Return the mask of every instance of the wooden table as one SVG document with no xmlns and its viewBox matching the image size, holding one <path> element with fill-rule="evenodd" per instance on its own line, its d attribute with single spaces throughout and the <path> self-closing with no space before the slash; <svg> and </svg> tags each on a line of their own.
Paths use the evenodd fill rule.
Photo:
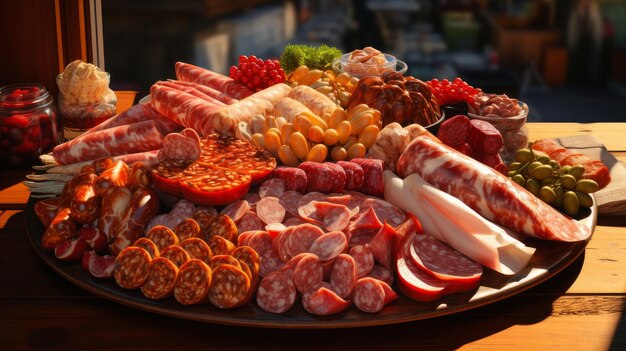
<svg viewBox="0 0 626 351">
<path fill-rule="evenodd" d="M 47 348 L 63 350 L 82 349 L 121 349 L 144 348 L 184 349 L 351 350 L 483 349 L 504 350 L 591 350 L 626 349 L 626 317 L 623 313 L 626 299 L 626 217 L 600 217 L 595 233 L 584 254 L 565 270 L 546 282 L 528 291 L 500 302 L 458 314 L 404 324 L 354 329 L 314 330 L 289 330 L 259 329 L 206 324 L 166 317 L 129 308 L 93 295 L 69 283 L 44 264 L 28 243 L 25 233 L 25 205 L 30 194 L 20 183 L 27 171 L 1 170 L 0 178 L 0 348 L 7 350 Z M 626 123 L 569 124 L 542 123 L 529 125 L 531 139 L 586 133 L 596 134 L 619 159 L 626 161 Z"/>
</svg>

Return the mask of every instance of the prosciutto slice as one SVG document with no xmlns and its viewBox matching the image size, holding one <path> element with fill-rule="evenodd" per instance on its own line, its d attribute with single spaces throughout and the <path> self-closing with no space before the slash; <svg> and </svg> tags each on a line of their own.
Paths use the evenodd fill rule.
<svg viewBox="0 0 626 351">
<path fill-rule="evenodd" d="M 212 97 L 207 95 L 201 91 L 193 87 L 189 86 L 181 85 L 173 81 L 157 81 L 154 85 L 165 86 L 170 87 L 177 90 L 188 93 L 192 95 L 215 105 L 222 106 L 226 106 L 226 104 Z"/>
<path fill-rule="evenodd" d="M 176 80 L 169 81 L 179 87 L 188 87 L 193 88 L 201 92 L 207 96 L 211 97 L 227 105 L 232 104 L 240 100 L 231 97 L 228 95 L 213 88 L 200 84 L 192 82 L 188 82 Z"/>
<path fill-rule="evenodd" d="M 140 103 L 133 106 L 127 110 L 116 115 L 93 127 L 84 133 L 87 134 L 119 126 L 131 124 L 148 120 L 154 120 L 165 135 L 166 134 L 180 128 L 180 125 L 168 119 L 153 109 L 149 103 Z"/>
<path fill-rule="evenodd" d="M 253 94 L 254 93 L 241 84 L 228 77 L 204 68 L 181 62 L 177 62 L 175 65 L 176 76 L 178 80 L 189 82 L 192 82 L 204 85 L 224 93 L 236 99 L 242 99 Z"/>
<path fill-rule="evenodd" d="M 499 172 L 453 149 L 424 136 L 419 136 L 412 141 L 400 157 L 397 164 L 398 175 L 405 177 L 415 173 L 435 187 L 457 198 L 485 218 L 514 231 L 542 239 L 572 242 L 589 239 L 592 231 L 580 223 L 562 214 Z"/>
<path fill-rule="evenodd" d="M 154 120 L 145 121 L 111 128 L 82 135 L 70 141 L 58 145 L 53 149 L 52 153 L 55 160 L 58 164 L 63 165 L 75 163 L 83 161 L 94 160 L 103 157 L 114 156 L 154 150 L 162 148 L 163 137 Z"/>
</svg>

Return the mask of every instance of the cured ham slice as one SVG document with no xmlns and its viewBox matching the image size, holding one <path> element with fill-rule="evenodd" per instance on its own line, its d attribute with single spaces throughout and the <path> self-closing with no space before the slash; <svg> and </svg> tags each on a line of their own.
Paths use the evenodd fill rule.
<svg viewBox="0 0 626 351">
<path fill-rule="evenodd" d="M 580 223 L 562 214 L 499 172 L 453 149 L 421 135 L 413 140 L 398 160 L 397 169 L 400 177 L 407 177 L 415 172 L 436 188 L 454 196 L 484 217 L 514 231 L 543 239 L 571 242 L 586 240 L 591 236 L 591 230 Z"/>
<path fill-rule="evenodd" d="M 180 128 L 180 125 L 170 120 L 153 109 L 149 102 L 144 103 L 140 103 L 133 106 L 127 110 L 112 117 L 93 127 L 83 134 L 87 134 L 102 130 L 124 125 L 127 125 L 148 120 L 154 120 L 157 124 L 162 132 L 166 134 Z"/>
<path fill-rule="evenodd" d="M 97 159 L 102 157 L 113 156 L 135 153 L 153 150 L 161 148 L 163 140 L 161 132 L 157 127 L 156 121 L 148 121 L 140 122 L 116 127 L 82 135 L 72 140 L 56 146 L 52 152 L 54 158 L 57 163 L 62 165 Z"/>
<path fill-rule="evenodd" d="M 176 76 L 178 80 L 189 82 L 192 82 L 204 85 L 222 92 L 236 99 L 242 99 L 253 94 L 254 93 L 239 83 L 228 77 L 204 68 L 181 62 L 177 62 L 175 65 Z"/>
<path fill-rule="evenodd" d="M 196 83 L 192 82 L 187 82 L 178 80 L 176 81 L 170 81 L 178 86 L 182 86 L 191 87 L 196 89 L 204 94 L 224 103 L 224 104 L 229 105 L 239 101 L 239 100 L 232 97 L 220 91 L 201 84 Z"/>
<path fill-rule="evenodd" d="M 189 93 L 189 94 L 199 98 L 213 104 L 220 106 L 226 106 L 226 104 L 221 101 L 214 98 L 193 87 L 179 84 L 175 81 L 157 81 L 154 85 L 165 86 L 170 87 L 183 92 Z"/>
<path fill-rule="evenodd" d="M 456 198 L 436 189 L 429 185 L 416 174 L 409 176 L 404 181 L 391 172 L 385 171 L 385 197 L 388 201 L 418 217 L 424 232 L 444 242 L 473 260 L 500 273 L 507 275 L 515 274 L 525 267 L 536 249 L 528 247 L 510 235 L 503 229 L 483 218 Z"/>
</svg>

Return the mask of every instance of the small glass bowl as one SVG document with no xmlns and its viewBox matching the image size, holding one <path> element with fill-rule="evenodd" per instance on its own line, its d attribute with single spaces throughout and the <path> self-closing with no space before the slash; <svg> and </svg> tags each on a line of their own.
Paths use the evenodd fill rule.
<svg viewBox="0 0 626 351">
<path fill-rule="evenodd" d="M 490 116 L 484 116 L 468 112 L 467 115 L 470 119 L 477 119 L 489 122 L 491 124 L 502 134 L 503 140 L 503 147 L 500 151 L 500 155 L 506 164 L 512 161 L 515 153 L 518 149 L 527 147 L 528 143 L 528 130 L 526 123 L 529 111 L 528 105 L 520 101 L 517 101 L 523 111 L 519 115 L 510 117 Z"/>
<path fill-rule="evenodd" d="M 407 71 L 408 67 L 406 63 L 389 54 L 384 54 L 386 59 L 386 63 L 351 63 L 349 59 L 351 53 L 348 53 L 332 62 L 332 68 L 339 73 L 348 73 L 351 77 L 361 78 L 369 76 L 380 76 L 387 72 L 396 72 L 403 74 Z M 358 72 L 357 67 L 363 67 L 366 72 Z"/>
</svg>

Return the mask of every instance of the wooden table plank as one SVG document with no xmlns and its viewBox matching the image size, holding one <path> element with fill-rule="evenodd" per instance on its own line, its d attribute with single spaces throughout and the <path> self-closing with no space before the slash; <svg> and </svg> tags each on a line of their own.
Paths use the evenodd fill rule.
<svg viewBox="0 0 626 351">
<path fill-rule="evenodd" d="M 529 137 L 531 141 L 546 138 L 554 138 L 581 134 L 592 134 L 596 136 L 602 141 L 609 151 L 626 151 L 626 123 L 528 123 L 529 132 Z"/>
</svg>

